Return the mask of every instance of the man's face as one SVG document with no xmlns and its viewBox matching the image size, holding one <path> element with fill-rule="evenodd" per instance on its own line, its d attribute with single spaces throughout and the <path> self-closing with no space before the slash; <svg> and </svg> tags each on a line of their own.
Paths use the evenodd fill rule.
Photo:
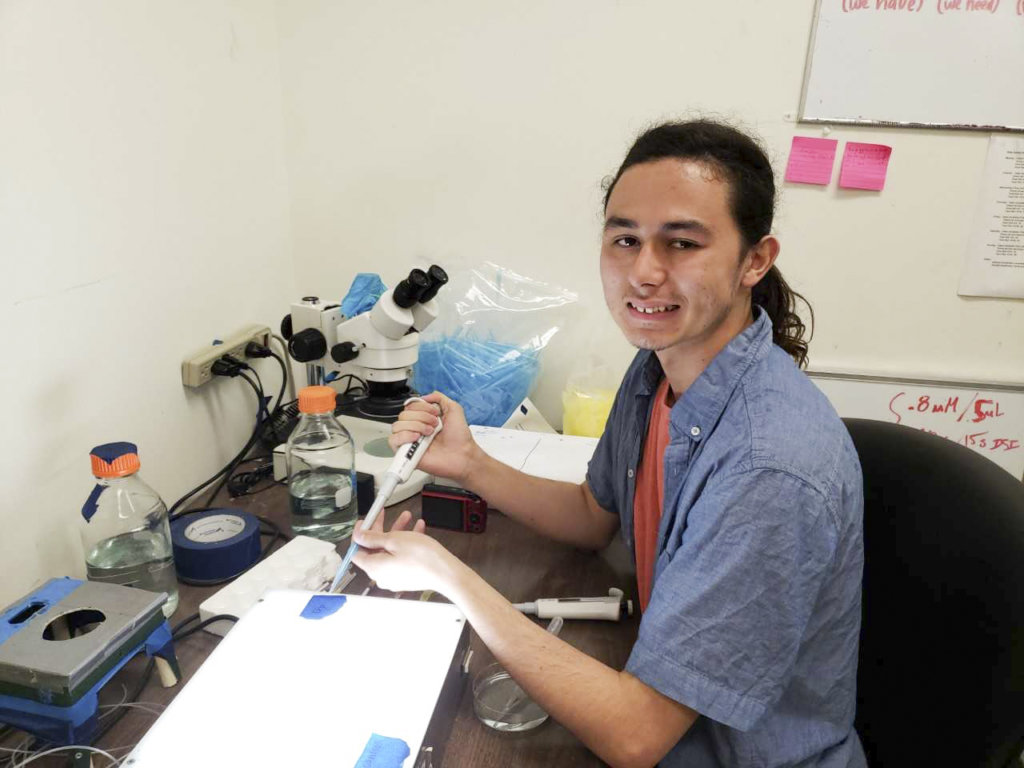
<svg viewBox="0 0 1024 768">
<path fill-rule="evenodd" d="M 729 186 L 701 162 L 664 159 L 633 166 L 624 172 L 613 189 L 607 206 L 601 254 L 601 274 L 607 306 L 629 342 L 640 349 L 700 352 L 710 347 L 715 352 L 750 321 L 750 291 L 742 286 L 747 265 L 741 236 L 729 209 Z"/>
</svg>

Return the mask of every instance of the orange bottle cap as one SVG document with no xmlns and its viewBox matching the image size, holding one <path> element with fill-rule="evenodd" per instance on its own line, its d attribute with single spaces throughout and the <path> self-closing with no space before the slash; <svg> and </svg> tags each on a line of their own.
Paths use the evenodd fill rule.
<svg viewBox="0 0 1024 768">
<path fill-rule="evenodd" d="M 140 462 L 137 452 L 137 448 L 133 443 L 121 442 L 101 445 L 94 448 L 90 455 L 92 472 L 94 476 L 101 478 L 123 477 L 137 472 L 140 467 Z"/>
<path fill-rule="evenodd" d="M 298 402 L 300 413 L 320 413 L 333 412 L 336 405 L 336 393 L 333 388 L 326 386 L 309 386 L 302 389 L 299 394 Z"/>
</svg>

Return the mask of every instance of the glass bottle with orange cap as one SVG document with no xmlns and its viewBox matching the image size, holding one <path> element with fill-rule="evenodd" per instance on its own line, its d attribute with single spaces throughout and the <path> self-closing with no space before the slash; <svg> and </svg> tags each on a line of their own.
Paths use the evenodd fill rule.
<svg viewBox="0 0 1024 768">
<path fill-rule="evenodd" d="M 335 417 L 336 391 L 329 386 L 308 386 L 299 392 L 300 420 L 288 440 L 285 456 L 288 478 L 292 528 L 295 533 L 330 541 L 337 541 L 351 535 L 358 513 L 356 486 L 355 451 L 351 435 Z"/>
<path fill-rule="evenodd" d="M 140 462 L 136 445 L 124 441 L 97 446 L 91 452 L 92 471 L 98 482 L 81 510 L 86 523 L 81 530 L 88 580 L 116 583 L 167 594 L 168 599 L 163 608 L 164 615 L 170 617 L 178 605 L 178 591 L 167 509 L 160 497 L 139 475 Z"/>
</svg>

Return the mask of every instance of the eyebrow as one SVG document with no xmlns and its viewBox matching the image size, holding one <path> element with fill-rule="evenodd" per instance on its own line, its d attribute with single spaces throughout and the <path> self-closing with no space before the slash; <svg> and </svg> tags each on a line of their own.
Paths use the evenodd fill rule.
<svg viewBox="0 0 1024 768">
<path fill-rule="evenodd" d="M 711 235 L 710 229 L 700 221 L 692 219 L 684 219 L 686 220 L 671 221 L 664 223 L 660 229 L 664 232 L 689 231 L 696 232 L 705 235 Z M 604 230 L 619 228 L 632 229 L 638 228 L 637 222 L 627 218 L 616 216 L 611 216 L 605 221 Z"/>
</svg>

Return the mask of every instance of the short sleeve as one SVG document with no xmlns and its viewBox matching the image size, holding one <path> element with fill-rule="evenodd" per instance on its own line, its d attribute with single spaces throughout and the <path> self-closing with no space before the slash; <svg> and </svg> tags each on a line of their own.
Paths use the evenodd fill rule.
<svg viewBox="0 0 1024 768">
<path fill-rule="evenodd" d="M 641 621 L 638 638 L 625 669 L 660 692 L 718 722 L 745 732 L 780 698 L 794 669 L 797 653 L 820 592 L 832 566 L 838 536 L 824 497 L 801 479 L 783 471 L 758 469 L 733 474 L 712 482 L 686 514 L 686 525 L 678 548 L 660 554 L 651 601 Z"/>
</svg>

